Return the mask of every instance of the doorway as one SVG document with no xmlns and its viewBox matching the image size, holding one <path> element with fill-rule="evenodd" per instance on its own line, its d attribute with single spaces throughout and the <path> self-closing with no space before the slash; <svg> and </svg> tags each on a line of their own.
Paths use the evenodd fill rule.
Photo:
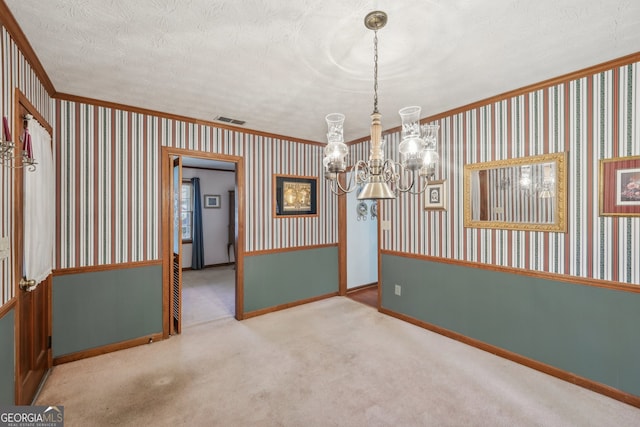
<svg viewBox="0 0 640 427">
<path fill-rule="evenodd" d="M 202 211 L 213 209 L 218 213 L 226 212 L 227 219 L 233 217 L 233 227 L 225 227 L 224 237 L 213 237 L 207 242 L 217 246 L 218 250 L 222 250 L 227 263 L 212 262 L 205 267 L 214 268 L 233 265 L 230 275 L 234 278 L 233 295 L 234 317 L 240 321 L 243 317 L 243 281 L 244 223 L 244 170 L 242 157 L 166 147 L 162 147 L 161 159 L 162 163 L 162 215 L 163 267 L 163 335 L 166 339 L 170 334 L 180 334 L 183 324 L 183 287 L 184 281 L 183 266 L 190 265 L 182 239 L 182 222 L 174 214 L 174 208 L 180 204 L 180 190 L 183 180 L 193 173 L 184 173 L 185 162 L 193 169 L 205 171 L 219 169 L 234 176 L 231 180 L 234 184 L 232 190 L 227 189 L 225 194 L 210 194 L 201 188 L 200 200 L 202 204 Z M 230 200 L 234 201 L 231 209 Z"/>
<path fill-rule="evenodd" d="M 359 190 L 339 196 L 344 200 L 339 205 L 339 223 L 343 224 L 339 229 L 339 240 L 342 246 L 340 250 L 343 274 L 340 288 L 342 295 L 346 295 L 354 299 L 377 308 L 379 304 L 378 278 L 379 248 L 379 240 L 378 201 L 357 200 Z M 352 179 L 354 172 L 350 171 L 344 174 L 343 178 L 347 183 Z"/>
<path fill-rule="evenodd" d="M 182 181 L 180 222 L 182 234 L 182 301 L 181 324 L 183 328 L 227 317 L 235 317 L 235 225 L 237 220 L 235 210 L 235 163 L 182 156 Z M 193 238 L 190 233 L 196 229 L 191 226 L 196 216 L 192 209 L 195 204 L 194 195 L 195 188 L 194 179 L 198 182 L 197 188 L 201 202 L 199 212 L 202 228 L 202 240 Z"/>
</svg>

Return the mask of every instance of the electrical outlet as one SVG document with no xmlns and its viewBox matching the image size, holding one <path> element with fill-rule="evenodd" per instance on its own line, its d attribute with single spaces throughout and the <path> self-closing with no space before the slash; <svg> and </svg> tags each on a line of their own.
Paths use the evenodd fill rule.
<svg viewBox="0 0 640 427">
<path fill-rule="evenodd" d="M 395 295 L 400 296 L 401 296 L 401 286 L 397 284 L 393 285 L 395 286 Z"/>
</svg>

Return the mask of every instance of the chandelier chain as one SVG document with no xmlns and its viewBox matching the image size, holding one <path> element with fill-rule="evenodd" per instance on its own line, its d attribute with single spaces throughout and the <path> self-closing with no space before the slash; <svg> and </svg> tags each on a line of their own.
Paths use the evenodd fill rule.
<svg viewBox="0 0 640 427">
<path fill-rule="evenodd" d="M 377 29 L 374 32 L 374 108 L 373 113 L 378 113 L 378 46 Z"/>
</svg>

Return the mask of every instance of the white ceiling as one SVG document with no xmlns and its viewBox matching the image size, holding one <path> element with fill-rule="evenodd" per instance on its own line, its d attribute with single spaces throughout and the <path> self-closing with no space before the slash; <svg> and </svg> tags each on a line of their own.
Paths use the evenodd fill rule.
<svg viewBox="0 0 640 427">
<path fill-rule="evenodd" d="M 316 141 L 325 141 L 325 115 L 334 111 L 346 114 L 345 137 L 347 141 L 368 135 L 373 102 L 373 32 L 365 28 L 362 20 L 368 12 L 378 9 L 388 13 L 388 25 L 379 31 L 379 107 L 385 129 L 400 125 L 397 110 L 406 105 L 421 105 L 424 117 L 640 51 L 640 0 L 297 0 L 135 0 L 4 0 L 29 40 L 58 92 L 103 100 L 210 121 L 219 115 L 246 121 L 245 128 Z"/>
</svg>

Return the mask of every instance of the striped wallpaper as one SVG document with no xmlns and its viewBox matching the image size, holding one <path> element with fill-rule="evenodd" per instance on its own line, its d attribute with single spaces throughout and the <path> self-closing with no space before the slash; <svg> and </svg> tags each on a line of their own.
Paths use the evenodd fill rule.
<svg viewBox="0 0 640 427">
<path fill-rule="evenodd" d="M 161 258 L 160 213 L 161 192 L 160 171 L 160 147 L 165 146 L 203 152 L 242 156 L 245 162 L 246 208 L 245 226 L 246 234 L 245 251 L 250 252 L 313 245 L 331 244 L 337 242 L 337 201 L 324 195 L 328 190 L 319 179 L 319 217 L 273 218 L 273 199 L 272 178 L 274 174 L 320 176 L 322 147 L 303 143 L 116 109 L 62 100 L 56 100 L 55 138 L 60 141 L 56 153 L 58 168 L 57 186 L 60 190 L 57 209 L 61 218 L 57 241 L 57 268 L 66 268 L 154 260 Z"/>
<path fill-rule="evenodd" d="M 603 158 L 640 155 L 639 84 L 637 63 L 440 118 L 441 178 L 447 179 L 450 194 L 447 212 L 423 211 L 424 199 L 404 195 L 394 202 L 383 202 L 381 215 L 391 220 L 392 229 L 382 234 L 382 249 L 593 278 L 640 284 L 640 218 L 598 217 L 598 161 Z M 167 146 L 203 152 L 236 155 L 244 158 L 246 191 L 246 252 L 337 243 L 337 199 L 331 196 L 323 178 L 318 180 L 319 213 L 317 217 L 273 218 L 273 174 L 321 176 L 322 147 L 293 141 L 94 105 L 52 99 L 5 28 L 1 27 L 2 115 L 14 122 L 15 87 L 19 88 L 53 127 L 58 195 L 55 212 L 59 220 L 56 251 L 56 269 L 160 259 L 160 146 Z M 472 229 L 463 228 L 462 172 L 464 164 L 555 152 L 569 151 L 569 232 L 554 233 Z M 3 202 L 0 213 L 1 235 L 12 239 L 13 219 L 13 170 L 4 167 L 0 171 L 0 187 Z M 0 262 L 1 304 L 10 300 L 13 296 L 13 254 Z M 386 135 L 388 155 L 397 159 L 398 131 Z M 351 159 L 368 157 L 368 142 L 350 146 Z"/>
<path fill-rule="evenodd" d="M 7 118 L 12 126 L 12 135 L 14 142 L 19 138 L 19 129 L 13 129 L 15 105 L 16 99 L 14 88 L 18 88 L 50 124 L 54 107 L 52 100 L 20 50 L 3 25 L 0 29 L 1 33 L 0 45 L 1 57 L 0 78 L 2 86 L 2 102 L 0 106 L 0 115 Z M 2 200 L 2 205 L 0 209 L 0 237 L 8 238 L 11 243 L 13 241 L 14 213 L 14 170 L 0 165 L 0 189 Z M 0 260 L 0 275 L 2 282 L 0 289 L 0 306 L 14 297 L 14 282 L 13 267 L 15 256 L 12 250 L 8 258 Z M 16 173 L 23 173 L 19 169 Z"/>
<path fill-rule="evenodd" d="M 447 212 L 423 211 L 424 199 L 403 195 L 395 202 L 383 201 L 383 218 L 391 220 L 392 230 L 383 232 L 382 249 L 388 250 L 598 279 L 640 284 L 640 217 L 599 217 L 598 212 L 598 185 L 599 159 L 640 155 L 640 79 L 638 62 L 573 81 L 528 93 L 440 119 L 439 151 L 441 156 L 440 177 L 447 180 L 449 187 L 449 199 Z M 568 151 L 568 214 L 569 224 L 567 233 L 533 232 L 463 228 L 463 165 L 471 163 L 504 159 Z M 387 150 L 396 159 L 400 134 L 396 132 L 387 136 Z"/>
</svg>

